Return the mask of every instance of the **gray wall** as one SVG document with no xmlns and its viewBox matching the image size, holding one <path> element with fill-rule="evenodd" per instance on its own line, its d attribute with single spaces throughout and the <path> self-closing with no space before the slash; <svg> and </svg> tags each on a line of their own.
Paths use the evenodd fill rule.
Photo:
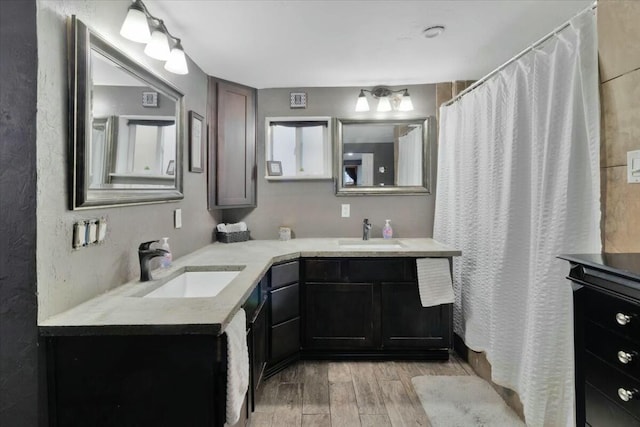
<svg viewBox="0 0 640 427">
<path fill-rule="evenodd" d="M 38 426 L 39 411 L 38 380 L 39 374 L 36 287 L 36 96 L 37 72 L 36 0 L 22 1 L 0 1 L 0 95 L 0 338 L 0 426 Z"/>
<path fill-rule="evenodd" d="M 140 242 L 168 236 L 176 259 L 211 242 L 211 233 L 220 214 L 210 214 L 207 209 L 206 173 L 198 174 L 184 172 L 184 200 L 172 203 L 102 209 L 76 212 L 68 211 L 67 172 L 67 142 L 66 19 L 73 14 L 114 45 L 173 84 L 185 94 L 185 111 L 193 110 L 206 118 L 207 77 L 193 62 L 189 60 L 189 75 L 180 76 L 169 73 L 162 68 L 163 63 L 152 59 L 143 54 L 143 45 L 128 41 L 119 35 L 119 30 L 131 2 L 127 0 L 105 1 L 37 0 L 38 49 L 37 182 L 37 252 L 38 308 L 40 320 L 61 312 L 137 277 L 139 270 L 136 250 Z M 105 216 L 109 224 L 109 230 L 104 244 L 75 251 L 71 249 L 73 223 L 77 220 Z M 183 225 L 181 229 L 173 229 L 173 209 L 182 208 Z M 183 157 L 185 167 L 188 159 L 188 147 L 185 143 Z"/>
<path fill-rule="evenodd" d="M 93 87 L 94 107 L 94 117 L 104 117 L 112 115 L 128 115 L 151 116 L 175 116 L 176 106 L 175 102 L 158 91 L 158 107 L 142 107 L 142 93 L 151 90 L 147 87 L 121 86 L 111 86 L 107 85 L 95 86 Z"/>
<path fill-rule="evenodd" d="M 225 211 L 223 219 L 226 223 L 241 220 L 247 221 L 253 239 L 278 239 L 278 227 L 282 225 L 290 226 L 297 237 L 361 237 L 363 218 L 369 218 L 373 224 L 372 237 L 380 237 L 385 218 L 391 219 L 395 237 L 432 237 L 435 193 L 427 195 L 335 197 L 333 181 L 265 181 L 264 176 L 265 146 L 265 117 L 276 116 L 328 116 L 340 118 L 407 118 L 436 116 L 435 85 L 414 85 L 408 86 L 415 110 L 409 113 L 394 112 L 386 113 L 355 113 L 354 108 L 360 88 L 296 88 L 266 89 L 258 91 L 257 153 L 258 174 L 257 209 L 237 209 Z M 293 91 L 305 91 L 308 98 L 306 109 L 289 109 L 289 94 Z M 345 203 L 351 204 L 351 218 L 341 218 L 341 206 Z M 435 176 L 435 155 L 432 156 L 432 176 Z M 375 102 L 370 102 L 371 107 L 375 110 Z M 435 154 L 435 142 L 431 150 Z"/>
</svg>

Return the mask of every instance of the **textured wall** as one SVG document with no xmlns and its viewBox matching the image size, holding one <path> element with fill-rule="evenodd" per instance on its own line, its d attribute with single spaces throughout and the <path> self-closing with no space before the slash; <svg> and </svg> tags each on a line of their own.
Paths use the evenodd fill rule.
<svg viewBox="0 0 640 427">
<path fill-rule="evenodd" d="M 605 252 L 640 252 L 640 184 L 627 184 L 627 151 L 640 150 L 640 24 L 640 2 L 633 0 L 605 0 L 598 3 L 598 29 L 601 84 L 601 109 L 602 115 L 601 136 L 602 140 L 601 147 L 602 200 L 603 210 L 603 242 Z"/>
<path fill-rule="evenodd" d="M 361 237 L 363 218 L 369 218 L 373 224 L 372 237 L 381 237 L 381 230 L 385 219 L 391 219 L 395 237 L 427 237 L 432 236 L 435 193 L 427 195 L 336 197 L 333 181 L 268 181 L 264 180 L 265 144 L 265 117 L 284 116 L 328 116 L 340 118 L 402 118 L 435 116 L 435 85 L 408 86 L 415 109 L 412 113 L 355 113 L 354 108 L 360 88 L 298 88 L 266 89 L 258 91 L 257 153 L 258 174 L 257 208 L 224 211 L 224 221 L 229 222 L 243 220 L 248 223 L 253 239 L 273 239 L 278 237 L 278 227 L 282 225 L 290 226 L 297 237 Z M 306 109 L 290 109 L 289 93 L 293 91 L 305 91 L 308 98 Z M 351 204 L 351 218 L 341 218 L 341 206 L 345 203 Z M 435 177 L 436 154 L 434 143 L 432 149 L 432 176 Z M 376 104 L 371 102 L 372 110 Z"/>
<path fill-rule="evenodd" d="M 38 351 L 36 281 L 36 102 L 37 67 L 36 8 L 35 0 L 25 1 L 0 1 L 0 104 L 0 384 L 0 426 L 36 426 L 38 422 Z"/>
<path fill-rule="evenodd" d="M 175 258 L 211 243 L 211 232 L 218 218 L 207 211 L 206 174 L 184 173 L 184 200 L 174 203 L 112 208 L 77 212 L 68 211 L 67 172 L 67 142 L 66 19 L 73 14 L 114 45 L 173 84 L 185 94 L 185 109 L 194 111 L 205 117 L 207 77 L 193 62 L 189 62 L 189 75 L 177 76 L 165 71 L 161 62 L 147 57 L 143 53 L 143 45 L 127 41 L 119 35 L 119 30 L 130 4 L 129 0 L 107 1 L 55 1 L 39 0 L 37 17 L 38 33 L 38 58 L 37 173 L 37 218 L 38 224 L 37 255 L 39 319 L 44 319 L 76 305 L 136 277 L 140 273 L 136 252 L 139 242 L 169 236 Z M 71 249 L 73 223 L 77 220 L 105 216 L 109 223 L 109 230 L 104 244 L 75 251 Z M 182 208 L 183 225 L 181 229 L 173 229 L 173 209 Z M 187 165 L 188 148 L 186 143 L 183 152 L 184 165 Z"/>
</svg>

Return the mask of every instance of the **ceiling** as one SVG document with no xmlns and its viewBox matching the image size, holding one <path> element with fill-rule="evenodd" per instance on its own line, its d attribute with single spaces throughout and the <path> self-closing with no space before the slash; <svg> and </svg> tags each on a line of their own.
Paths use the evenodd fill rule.
<svg viewBox="0 0 640 427">
<path fill-rule="evenodd" d="M 181 38 L 186 52 L 207 74 L 258 88 L 360 86 L 419 84 L 458 80 L 475 80 L 488 73 L 593 3 L 593 0 L 480 0 L 416 1 L 394 0 L 383 1 L 353 0 L 266 0 L 262 1 L 144 0 L 150 12 L 164 19 L 171 33 Z M 443 24 L 447 30 L 437 38 L 427 39 L 422 36 L 423 28 Z"/>
</svg>

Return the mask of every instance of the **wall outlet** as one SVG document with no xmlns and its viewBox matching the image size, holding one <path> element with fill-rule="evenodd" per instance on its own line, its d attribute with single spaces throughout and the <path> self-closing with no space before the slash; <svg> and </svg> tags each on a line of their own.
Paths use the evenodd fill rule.
<svg viewBox="0 0 640 427">
<path fill-rule="evenodd" d="M 628 183 L 640 183 L 640 150 L 631 151 L 627 152 L 627 168 L 628 170 L 627 175 Z"/>
<path fill-rule="evenodd" d="M 350 217 L 350 204 L 342 204 L 341 207 L 341 215 L 343 218 L 347 218 Z"/>
<path fill-rule="evenodd" d="M 182 220 L 181 209 L 178 209 L 174 210 L 174 226 L 177 230 L 178 229 L 182 227 Z"/>
</svg>

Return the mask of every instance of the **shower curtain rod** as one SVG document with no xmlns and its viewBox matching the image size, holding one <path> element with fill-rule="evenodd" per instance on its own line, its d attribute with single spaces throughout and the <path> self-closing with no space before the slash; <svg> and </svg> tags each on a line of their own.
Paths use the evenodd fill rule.
<svg viewBox="0 0 640 427">
<path fill-rule="evenodd" d="M 572 18 L 571 18 L 548 34 L 543 37 L 504 63 L 477 81 L 450 100 L 444 103 L 443 106 L 448 106 L 456 102 L 463 96 L 485 83 L 490 78 L 515 61 L 556 35 L 569 26 Z M 577 16 L 587 11 L 597 9 L 597 0 L 592 5 L 586 8 L 576 15 Z"/>
</svg>

